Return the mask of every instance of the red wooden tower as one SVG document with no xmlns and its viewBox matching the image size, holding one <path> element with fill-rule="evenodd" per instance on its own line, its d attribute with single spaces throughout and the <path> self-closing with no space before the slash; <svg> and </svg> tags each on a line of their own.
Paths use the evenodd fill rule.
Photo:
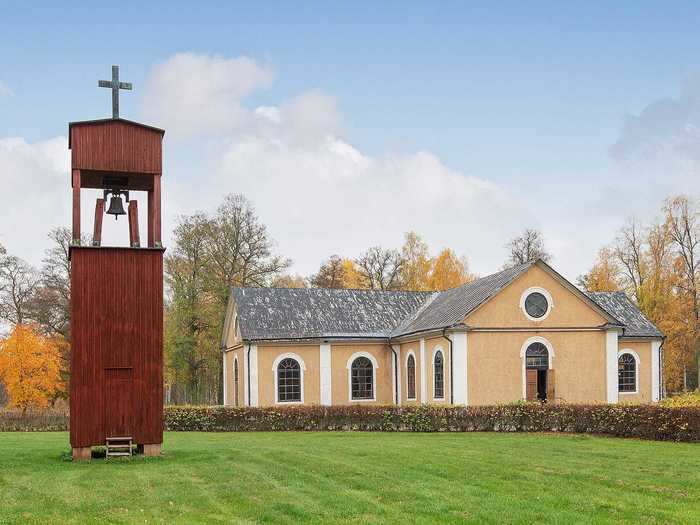
<svg viewBox="0 0 700 525">
<path fill-rule="evenodd" d="M 161 243 L 161 190 L 163 130 L 118 118 L 118 89 L 131 89 L 131 85 L 118 81 L 118 68 L 114 65 L 112 82 L 102 81 L 98 85 L 113 89 L 113 118 L 69 123 L 69 147 L 71 151 L 73 204 L 71 260 L 71 326 L 72 342 L 70 396 L 70 440 L 74 459 L 90 459 L 92 446 L 107 445 L 109 453 L 131 454 L 131 444 L 141 445 L 146 455 L 160 454 L 163 431 L 163 249 Z M 110 200 L 107 214 L 128 216 L 130 247 L 101 246 L 102 221 L 108 196 Z M 90 246 L 81 245 L 81 189 L 103 189 L 103 198 L 97 198 L 92 241 Z M 141 246 L 138 222 L 137 201 L 133 192 L 147 192 L 147 246 Z M 128 212 L 124 211 L 122 197 L 128 202 Z"/>
</svg>

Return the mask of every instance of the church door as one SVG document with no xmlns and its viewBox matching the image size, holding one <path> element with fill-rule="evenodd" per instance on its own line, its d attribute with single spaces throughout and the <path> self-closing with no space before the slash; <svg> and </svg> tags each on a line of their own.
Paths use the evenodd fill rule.
<svg viewBox="0 0 700 525">
<path fill-rule="evenodd" d="M 132 368 L 107 368 L 105 371 L 105 437 L 132 437 L 132 427 L 131 414 L 133 413 L 132 406 Z"/>
</svg>

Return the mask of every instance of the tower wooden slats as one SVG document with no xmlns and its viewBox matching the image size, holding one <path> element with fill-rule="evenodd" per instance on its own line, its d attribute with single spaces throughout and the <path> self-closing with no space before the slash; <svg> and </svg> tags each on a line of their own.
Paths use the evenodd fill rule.
<svg viewBox="0 0 700 525">
<path fill-rule="evenodd" d="M 151 453 L 157 453 L 162 442 L 163 370 L 163 250 L 160 245 L 160 186 L 163 131 L 121 119 L 108 119 L 101 121 L 76 122 L 70 125 L 70 147 L 72 151 L 73 218 L 73 245 L 71 249 L 71 327 L 72 339 L 70 401 L 70 439 L 75 459 L 89 457 L 89 446 L 105 445 L 107 438 L 128 437 Z M 148 192 L 148 247 L 80 246 L 80 188 Z M 133 245 L 139 242 L 136 201 L 132 200 L 129 208 L 130 236 Z M 93 236 L 100 241 L 101 219 L 97 215 Z M 97 205 L 96 214 L 105 208 L 103 202 Z"/>
</svg>

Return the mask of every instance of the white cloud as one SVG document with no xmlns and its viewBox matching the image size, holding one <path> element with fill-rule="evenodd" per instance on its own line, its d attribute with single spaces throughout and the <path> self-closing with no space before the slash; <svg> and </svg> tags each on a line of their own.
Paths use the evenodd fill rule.
<svg viewBox="0 0 700 525">
<path fill-rule="evenodd" d="M 700 76 L 687 80 L 682 84 L 680 97 L 659 99 L 651 102 L 637 115 L 627 115 L 618 138 L 609 150 L 622 175 L 634 173 L 637 193 L 647 190 L 641 197 L 649 201 L 658 200 L 659 196 L 666 196 L 676 193 L 700 193 Z"/>
<path fill-rule="evenodd" d="M 12 254 L 23 258 L 36 267 L 40 266 L 45 249 L 49 247 L 47 236 L 50 230 L 56 227 L 71 227 L 72 196 L 70 172 L 70 155 L 66 137 L 56 137 L 48 140 L 31 143 L 22 138 L 0 138 L 0 173 L 3 183 L 3 198 L 0 204 L 0 243 Z M 83 235 L 91 236 L 93 229 L 95 198 L 103 196 L 100 190 L 82 190 L 81 195 L 81 227 Z M 128 230 L 124 219 L 118 222 L 105 220 L 103 224 L 103 245 L 128 245 Z M 146 210 L 144 193 L 137 192 L 131 196 L 142 201 L 139 211 L 140 230 L 143 240 L 145 232 Z"/>
<path fill-rule="evenodd" d="M 3 199 L 0 205 L 0 242 L 12 253 L 27 258 L 32 264 L 38 264 L 47 245 L 46 236 L 50 228 L 66 225 L 70 214 L 70 196 L 69 155 L 66 137 L 57 137 L 44 141 L 29 143 L 21 138 L 0 138 L 0 172 L 2 176 Z"/>
<path fill-rule="evenodd" d="M 681 94 L 678 98 L 667 98 L 655 100 L 645 107 L 638 116 L 632 115 L 626 116 L 619 138 L 611 148 L 611 153 L 616 160 L 625 161 L 637 158 L 651 160 L 666 156 L 683 157 L 696 162 L 700 161 L 700 77 L 686 80 L 682 87 Z"/>
<path fill-rule="evenodd" d="M 13 96 L 14 94 L 10 89 L 10 88 L 5 85 L 1 80 L 0 83 L 0 97 L 7 96 Z"/>
<path fill-rule="evenodd" d="M 274 78 L 271 69 L 246 57 L 227 59 L 220 57 L 184 53 L 175 55 L 152 69 L 145 83 L 142 112 L 147 121 L 167 129 L 170 137 L 182 138 L 203 134 L 217 134 L 238 128 L 250 118 L 251 112 L 241 105 L 241 100 L 255 91 L 269 86 Z"/>
<path fill-rule="evenodd" d="M 421 233 L 437 249 L 447 245 L 466 255 L 483 270 L 494 269 L 502 262 L 502 239 L 506 238 L 515 215 L 528 216 L 527 212 L 500 187 L 474 177 L 466 177 L 449 169 L 430 152 L 418 152 L 408 155 L 365 156 L 347 142 L 334 137 L 327 137 L 312 146 L 253 136 L 232 142 L 223 156 L 219 171 L 212 176 L 212 196 L 238 190 L 249 196 L 278 241 L 280 251 L 296 260 L 296 271 L 307 273 L 315 271 L 321 260 L 334 253 L 353 257 L 372 245 L 398 246 L 406 231 L 413 229 Z"/>
<path fill-rule="evenodd" d="M 425 237 L 435 251 L 447 245 L 468 256 L 474 270 L 483 274 L 499 269 L 505 257 L 505 242 L 526 227 L 542 228 L 558 269 L 571 279 L 588 269 L 599 247 L 609 242 L 629 214 L 645 219 L 655 216 L 662 197 L 674 192 L 699 190 L 697 129 L 700 91 L 688 87 L 683 96 L 664 104 L 652 104 L 637 117 L 630 117 L 612 151 L 620 176 L 606 179 L 599 173 L 578 173 L 575 166 L 545 185 L 497 183 L 451 169 L 432 151 L 372 154 L 362 150 L 346 133 L 337 101 L 327 93 L 313 89 L 274 104 L 248 106 L 245 99 L 272 84 L 271 69 L 245 57 L 232 59 L 181 53 L 152 68 L 141 102 L 143 120 L 166 128 L 167 136 L 181 139 L 176 147 L 166 147 L 164 183 L 164 240 L 167 247 L 177 215 L 215 209 L 226 192 L 246 193 L 278 244 L 278 252 L 295 260 L 294 271 L 308 274 L 316 270 L 321 260 L 333 253 L 354 256 L 371 245 L 399 246 L 404 232 L 413 229 Z M 70 224 L 69 154 L 65 137 L 35 143 L 9 138 L 0 139 L 0 172 L 5 196 L 0 211 L 0 241 L 11 251 L 37 265 L 46 246 L 45 235 L 51 227 Z M 105 221 L 104 241 L 125 244 L 127 235 L 123 222 Z M 92 230 L 93 194 L 83 193 L 83 231 Z"/>
<path fill-rule="evenodd" d="M 168 179 L 169 216 L 216 207 L 224 193 L 241 192 L 250 198 L 278 243 L 279 252 L 295 260 L 295 271 L 310 273 L 316 270 L 321 260 L 334 253 L 353 256 L 372 245 L 398 246 L 407 230 L 417 230 L 437 249 L 448 246 L 468 255 L 479 271 L 495 270 L 503 262 L 503 242 L 532 218 L 525 207 L 505 189 L 487 181 L 450 170 L 432 152 L 422 151 L 406 154 L 366 155 L 343 136 L 342 116 L 333 97 L 319 90 L 310 90 L 276 105 L 261 106 L 251 111 L 244 108 L 242 99 L 254 89 L 267 86 L 268 77 L 262 74 L 266 82 L 247 82 L 247 88 L 221 95 L 203 97 L 204 93 L 218 93 L 222 79 L 237 79 L 240 59 L 232 60 L 187 54 L 174 57 L 153 69 L 143 102 L 143 108 L 158 108 L 160 122 L 172 122 L 181 136 L 199 134 L 205 126 L 218 132 L 218 137 L 206 146 L 207 165 L 197 173 L 173 173 Z M 182 90 L 170 79 L 197 78 L 196 88 Z M 206 99 L 208 119 L 189 114 Z M 217 124 L 217 117 L 233 113 L 246 117 L 229 120 L 226 126 Z M 255 73 L 267 70 L 244 58 L 248 70 Z"/>
</svg>

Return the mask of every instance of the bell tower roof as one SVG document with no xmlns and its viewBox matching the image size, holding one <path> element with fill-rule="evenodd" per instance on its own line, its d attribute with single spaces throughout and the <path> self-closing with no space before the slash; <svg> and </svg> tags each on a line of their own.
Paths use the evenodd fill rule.
<svg viewBox="0 0 700 525">
<path fill-rule="evenodd" d="M 132 84 L 119 81 L 118 66 L 112 66 L 112 81 L 99 81 L 98 86 L 112 88 L 113 115 L 111 119 L 80 121 L 69 123 L 69 148 L 71 152 L 71 183 L 73 194 L 73 212 L 72 243 L 74 247 L 81 247 L 81 189 L 103 189 L 103 198 L 96 198 L 92 246 L 100 248 L 102 240 L 102 220 L 105 213 L 117 217 L 128 214 L 130 247 L 138 249 L 141 245 L 138 218 L 138 202 L 130 192 L 147 192 L 147 248 L 161 248 L 161 201 L 162 145 L 164 130 L 136 122 L 119 118 L 119 89 L 133 90 Z M 128 212 L 124 209 L 123 197 L 127 200 Z"/>
<path fill-rule="evenodd" d="M 104 180 L 115 177 L 128 178 L 128 182 L 120 185 L 123 190 L 151 190 L 153 176 L 162 174 L 162 141 L 164 130 L 132 121 L 118 118 L 74 122 L 69 124 L 69 148 L 71 152 L 72 169 L 83 172 L 82 188 L 104 189 L 115 184 Z"/>
<path fill-rule="evenodd" d="M 69 122 L 69 149 L 71 149 L 71 131 L 73 127 L 92 126 L 97 126 L 117 122 L 135 126 L 158 133 L 161 137 L 165 135 L 165 130 L 160 128 L 142 123 L 127 119 L 121 118 L 106 118 L 102 119 L 98 119 L 79 121 Z"/>
</svg>

